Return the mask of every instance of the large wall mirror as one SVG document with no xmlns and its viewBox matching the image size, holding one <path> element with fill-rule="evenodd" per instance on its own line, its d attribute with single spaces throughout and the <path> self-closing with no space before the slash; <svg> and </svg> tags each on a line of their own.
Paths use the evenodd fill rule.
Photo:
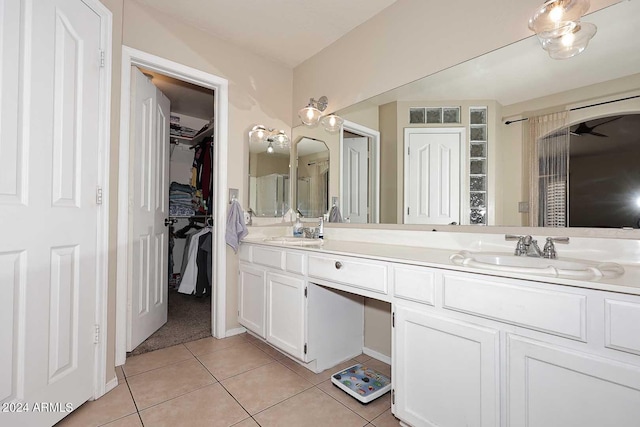
<svg viewBox="0 0 640 427">
<path fill-rule="evenodd" d="M 640 132 L 640 1 L 624 1 L 586 16 L 583 20 L 597 24 L 598 32 L 583 54 L 566 60 L 550 59 L 534 36 L 336 112 L 344 119 L 380 133 L 379 160 L 379 223 L 411 223 L 406 218 L 433 204 L 428 199 L 417 197 L 417 206 L 408 206 L 406 166 L 410 164 L 406 136 L 416 134 L 406 129 L 463 129 L 458 154 L 446 161 L 459 166 L 458 193 L 447 193 L 458 198 L 458 223 L 507 226 L 543 226 L 640 227 L 640 172 L 636 162 L 622 170 L 621 158 L 639 159 Z M 341 195 L 342 141 L 350 134 L 332 135 L 310 135 L 325 141 L 331 152 L 329 198 Z M 550 159 L 548 152 L 557 149 L 558 144 L 547 144 L 563 132 L 569 139 L 566 159 Z M 563 117 L 548 128 L 537 126 L 536 117 L 552 117 L 552 113 L 562 113 Z M 309 135 L 310 130 L 301 126 L 293 129 L 293 135 Z M 610 221 L 604 213 L 622 212 L 619 221 Z M 562 178 L 543 183 L 542 178 L 551 175 L 551 171 Z M 616 182 L 619 186 L 601 185 L 602 193 L 594 193 L 603 181 Z M 616 175 L 603 175 L 603 169 L 613 170 Z M 442 172 L 438 169 L 431 178 L 442 178 Z M 448 196 L 441 192 L 434 195 L 443 200 Z M 553 209 L 560 205 L 560 215 Z M 589 215 L 590 211 L 601 216 Z"/>
<path fill-rule="evenodd" d="M 264 217 L 281 217 L 287 212 L 290 206 L 290 146 L 282 147 L 272 145 L 273 152 L 268 152 L 268 146 L 262 143 L 250 143 L 249 148 L 249 205 L 255 216 Z"/>
<path fill-rule="evenodd" d="M 296 204 L 297 210 L 302 217 L 315 218 L 319 217 L 327 213 L 329 208 L 330 158 L 329 149 L 324 141 L 307 137 L 303 137 L 298 139 L 295 145 L 296 159 Z"/>
</svg>

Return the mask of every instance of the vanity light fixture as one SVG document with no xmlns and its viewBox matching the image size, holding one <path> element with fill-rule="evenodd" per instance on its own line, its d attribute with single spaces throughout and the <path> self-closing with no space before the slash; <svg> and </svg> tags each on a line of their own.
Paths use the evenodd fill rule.
<svg viewBox="0 0 640 427">
<path fill-rule="evenodd" d="M 274 144 L 280 148 L 284 148 L 288 146 L 290 140 L 284 130 L 278 130 L 271 128 L 267 128 L 262 125 L 255 125 L 249 133 L 249 137 L 250 143 L 268 143 L 267 152 L 272 154 L 274 151 Z"/>
<path fill-rule="evenodd" d="M 528 26 L 538 37 L 544 50 L 554 59 L 566 59 L 574 56 L 584 51 L 597 30 L 594 24 L 580 22 L 581 17 L 588 11 L 590 4 L 589 0 L 548 0 L 539 8 L 529 20 Z"/>
<path fill-rule="evenodd" d="M 311 98 L 307 106 L 299 110 L 298 115 L 299 117 L 306 126 L 316 127 L 322 116 L 322 112 L 326 109 L 328 104 L 328 100 L 326 96 L 322 96 L 317 100 Z"/>
<path fill-rule="evenodd" d="M 345 120 L 333 113 L 322 117 L 321 122 L 325 130 L 330 133 L 335 133 L 339 131 L 341 127 Z"/>
</svg>

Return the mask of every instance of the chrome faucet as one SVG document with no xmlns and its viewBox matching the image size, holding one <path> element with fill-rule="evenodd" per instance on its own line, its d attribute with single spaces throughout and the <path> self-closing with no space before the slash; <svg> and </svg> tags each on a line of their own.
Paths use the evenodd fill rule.
<svg viewBox="0 0 640 427">
<path fill-rule="evenodd" d="M 518 240 L 514 254 L 514 255 L 518 256 L 543 257 L 543 251 L 539 247 L 536 240 L 535 240 L 529 235 L 523 236 L 509 235 L 505 235 L 505 240 Z"/>
</svg>

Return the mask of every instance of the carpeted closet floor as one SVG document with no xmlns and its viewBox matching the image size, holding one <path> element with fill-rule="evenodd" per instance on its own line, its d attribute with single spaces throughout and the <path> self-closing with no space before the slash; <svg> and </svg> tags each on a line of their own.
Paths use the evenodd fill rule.
<svg viewBox="0 0 640 427">
<path fill-rule="evenodd" d="M 200 298 L 190 295 L 179 293 L 175 290 L 170 288 L 168 298 L 168 322 L 126 356 L 133 356 L 187 342 L 211 336 L 211 300 L 210 295 Z"/>
</svg>

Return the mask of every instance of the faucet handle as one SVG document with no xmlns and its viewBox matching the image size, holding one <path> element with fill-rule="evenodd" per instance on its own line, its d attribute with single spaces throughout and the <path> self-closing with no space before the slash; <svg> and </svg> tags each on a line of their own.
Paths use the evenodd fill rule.
<svg viewBox="0 0 640 427">
<path fill-rule="evenodd" d="M 510 234 L 506 234 L 505 236 L 505 240 L 509 241 L 513 240 L 517 240 L 519 241 L 523 239 L 524 239 L 525 236 L 515 235 Z"/>
<path fill-rule="evenodd" d="M 569 237 L 547 237 L 545 245 L 543 249 L 543 257 L 550 259 L 557 259 L 557 251 L 556 253 L 554 242 L 561 243 L 569 243 Z"/>
</svg>

